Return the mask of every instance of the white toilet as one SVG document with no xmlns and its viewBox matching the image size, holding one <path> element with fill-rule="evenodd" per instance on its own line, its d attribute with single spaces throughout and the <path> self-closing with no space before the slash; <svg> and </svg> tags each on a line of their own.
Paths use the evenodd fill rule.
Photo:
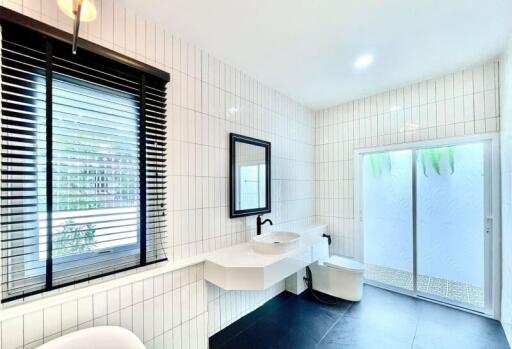
<svg viewBox="0 0 512 349">
<path fill-rule="evenodd" d="M 313 282 L 313 289 L 326 294 L 343 299 L 351 301 L 357 301 L 361 300 L 363 291 L 363 283 L 364 265 L 361 263 L 352 259 L 333 255 L 328 259 L 321 262 L 316 262 L 310 266 Z"/>
</svg>

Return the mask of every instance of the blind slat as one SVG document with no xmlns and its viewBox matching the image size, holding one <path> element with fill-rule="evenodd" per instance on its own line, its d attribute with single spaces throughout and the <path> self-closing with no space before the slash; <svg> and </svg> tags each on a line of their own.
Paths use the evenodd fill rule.
<svg viewBox="0 0 512 349">
<path fill-rule="evenodd" d="M 167 223 L 166 216 L 166 83 L 152 76 L 142 80 L 140 72 L 85 51 L 74 56 L 67 45 L 14 25 L 6 25 L 2 31 L 1 63 L 2 67 L 2 117 L 0 214 L 2 263 L 2 302 L 126 269 L 139 266 L 142 260 L 141 251 L 146 251 L 145 260 L 149 263 L 165 260 Z M 48 151 L 47 97 L 51 93 L 51 152 Z M 53 64 L 47 65 L 46 43 L 53 47 Z M 141 188 L 145 189 L 145 212 L 141 213 Z M 52 247 L 50 269 L 46 261 L 50 238 Z M 51 183 L 52 198 L 47 198 L 46 183 Z M 47 66 L 52 70 L 51 84 L 47 80 Z M 52 209 L 51 226 L 47 212 L 48 204 Z M 140 232 L 142 217 L 147 231 Z M 141 83 L 145 83 L 145 94 L 141 94 Z M 54 270 L 48 279 L 48 270 Z M 145 126 L 141 129 L 142 118 Z"/>
</svg>

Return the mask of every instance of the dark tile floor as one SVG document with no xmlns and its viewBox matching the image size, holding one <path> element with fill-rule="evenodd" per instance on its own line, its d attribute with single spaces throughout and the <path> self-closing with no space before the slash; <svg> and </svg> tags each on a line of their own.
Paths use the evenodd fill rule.
<svg viewBox="0 0 512 349">
<path fill-rule="evenodd" d="M 438 349 L 509 348 L 503 331 L 499 322 L 439 305 L 365 285 L 363 300 L 357 303 L 344 301 L 335 306 L 323 305 L 315 301 L 308 291 L 298 296 L 285 292 L 276 297 L 258 309 L 242 318 L 210 338 L 210 349 L 288 348 L 292 349 L 309 348 L 360 348 L 395 349 L 406 348 L 425 349 L 429 348 Z"/>
</svg>

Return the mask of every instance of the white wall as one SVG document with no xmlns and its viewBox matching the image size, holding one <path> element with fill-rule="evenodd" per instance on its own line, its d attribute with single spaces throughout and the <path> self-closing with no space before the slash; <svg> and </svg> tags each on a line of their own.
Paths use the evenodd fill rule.
<svg viewBox="0 0 512 349">
<path fill-rule="evenodd" d="M 501 189 L 502 221 L 502 301 L 501 318 L 504 330 L 512 347 L 512 37 L 500 62 L 500 99 L 501 121 L 501 174 L 502 178 Z"/>
<path fill-rule="evenodd" d="M 316 213 L 318 221 L 328 224 L 333 237 L 332 252 L 338 254 L 362 259 L 361 236 L 358 235 L 354 220 L 354 150 L 396 144 L 499 131 L 498 62 L 489 62 L 474 67 L 428 80 L 422 81 L 316 112 L 315 158 L 316 166 L 315 171 Z"/>
<path fill-rule="evenodd" d="M 248 240 L 255 232 L 255 218 L 228 219 L 228 134 L 234 132 L 272 141 L 272 213 L 268 214 L 274 223 L 273 229 L 291 229 L 314 222 L 314 116 L 312 112 L 274 90 L 270 89 L 234 67 L 164 30 L 162 25 L 150 22 L 128 9 L 119 7 L 113 0 L 96 0 L 98 18 L 92 23 L 82 25 L 80 31 L 82 37 L 167 71 L 171 74 L 168 97 L 169 246 L 168 257 L 173 262 Z M 204 282 L 201 264 L 163 275 L 158 275 L 142 281 L 142 290 L 139 281 L 96 292 L 92 295 L 39 310 L 31 315 L 14 311 L 15 316 L 3 317 L 1 339 L 2 349 L 28 348 L 78 328 L 109 323 L 122 325 L 134 331 L 151 348 L 205 348 L 207 333 L 214 333 L 284 290 L 284 281 L 263 292 L 225 292 Z M 73 23 L 59 11 L 55 0 L 0 0 L 3 5 L 69 32 Z"/>
</svg>

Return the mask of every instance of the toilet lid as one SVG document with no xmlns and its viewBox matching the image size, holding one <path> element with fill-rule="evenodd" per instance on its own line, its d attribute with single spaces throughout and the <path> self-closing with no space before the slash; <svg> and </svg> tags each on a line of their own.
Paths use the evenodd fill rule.
<svg viewBox="0 0 512 349">
<path fill-rule="evenodd" d="M 355 260 L 348 258 L 332 255 L 328 260 L 324 261 L 324 265 L 335 268 L 340 269 L 349 270 L 359 272 L 363 272 L 364 270 L 364 265 L 361 263 Z"/>
</svg>

